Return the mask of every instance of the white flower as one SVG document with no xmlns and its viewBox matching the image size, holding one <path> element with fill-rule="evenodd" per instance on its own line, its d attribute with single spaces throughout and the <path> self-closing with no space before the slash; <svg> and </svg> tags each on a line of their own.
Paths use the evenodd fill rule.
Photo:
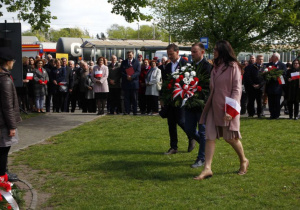
<svg viewBox="0 0 300 210">
<path fill-rule="evenodd" d="M 189 72 L 185 72 L 184 74 L 187 79 L 190 75 L 190 73 Z"/>
<path fill-rule="evenodd" d="M 191 66 L 191 64 L 189 63 L 187 63 L 187 66 Z"/>
<path fill-rule="evenodd" d="M 268 69 L 266 68 L 265 67 L 264 72 L 268 72 Z"/>
<path fill-rule="evenodd" d="M 178 79 L 179 77 L 179 75 L 173 75 L 174 80 L 175 79 Z"/>
<path fill-rule="evenodd" d="M 186 69 L 185 65 L 184 67 L 181 67 L 181 71 L 185 71 Z"/>
<path fill-rule="evenodd" d="M 191 76 L 196 76 L 196 72 L 195 71 L 191 71 Z"/>
<path fill-rule="evenodd" d="M 185 84 L 189 85 L 190 83 L 189 79 L 188 78 L 184 78 L 183 81 Z"/>
</svg>

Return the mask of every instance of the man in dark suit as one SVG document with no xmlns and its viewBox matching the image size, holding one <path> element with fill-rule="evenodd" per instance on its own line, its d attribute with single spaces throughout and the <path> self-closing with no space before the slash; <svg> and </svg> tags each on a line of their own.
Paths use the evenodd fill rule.
<svg viewBox="0 0 300 210">
<path fill-rule="evenodd" d="M 184 128 L 185 120 L 185 115 L 184 108 L 175 107 L 169 104 L 168 109 L 167 117 L 169 130 L 170 140 L 170 149 L 165 153 L 166 155 L 175 154 L 178 152 L 178 147 L 177 124 L 185 131 L 185 126 Z M 166 77 L 177 70 L 179 68 L 186 65 L 187 61 L 180 57 L 179 54 L 179 50 L 178 46 L 174 44 L 170 44 L 167 48 L 167 52 L 168 56 L 171 61 L 171 62 L 167 64 L 165 71 L 166 73 Z M 189 138 L 189 142 L 193 140 Z"/>
<path fill-rule="evenodd" d="M 188 136 L 194 139 L 190 143 L 188 150 L 189 153 L 195 146 L 195 139 L 199 144 L 199 149 L 197 158 L 194 164 L 191 165 L 192 168 L 196 168 L 204 165 L 205 159 L 205 145 L 206 141 L 205 136 L 205 124 L 199 124 L 199 122 L 202 112 L 202 107 L 199 106 L 192 109 L 185 108 L 185 130 Z M 201 84 L 202 88 L 209 91 L 209 82 L 210 74 L 212 67 L 210 63 L 206 60 L 204 56 L 205 52 L 205 48 L 201 41 L 192 45 L 191 52 L 192 58 L 193 60 L 192 65 L 194 66 L 196 73 L 196 77 L 201 78 L 206 78 L 206 83 Z M 204 101 L 208 98 L 208 94 L 205 96 L 204 91 L 200 91 L 201 97 Z M 197 124 L 199 129 L 197 131 Z"/>
<path fill-rule="evenodd" d="M 65 70 L 65 80 L 63 81 L 67 82 L 67 86 L 69 86 L 69 79 L 70 79 L 69 75 L 70 75 L 72 70 L 71 69 L 68 65 L 67 67 L 67 59 L 63 57 L 61 60 L 62 62 L 62 68 L 64 72 Z M 69 112 L 69 108 L 68 104 L 69 106 L 68 100 L 69 102 L 69 89 L 66 93 L 62 93 L 62 104 L 61 111 L 64 112 Z"/>
<path fill-rule="evenodd" d="M 248 100 L 247 109 L 249 116 L 249 117 L 253 117 L 255 113 L 254 103 L 256 99 L 257 109 L 257 114 L 258 118 L 260 118 L 262 114 L 262 95 L 264 90 L 264 86 L 265 82 L 262 77 L 261 74 L 264 70 L 264 64 L 263 66 L 264 58 L 262 55 L 257 55 L 256 59 L 256 63 L 249 65 L 245 68 L 245 72 L 243 76 L 245 89 L 247 94 Z"/>
<path fill-rule="evenodd" d="M 78 80 L 80 72 L 75 66 L 75 64 L 73 60 L 71 60 L 68 62 L 70 70 L 68 73 L 69 81 L 69 95 L 67 107 L 67 113 L 69 110 L 69 105 L 71 102 L 71 111 L 72 113 L 75 111 L 76 105 L 77 100 L 78 102 L 79 88 L 79 82 Z"/>
<path fill-rule="evenodd" d="M 121 112 L 121 90 L 120 81 L 122 76 L 122 72 L 120 71 L 120 67 L 118 62 L 117 61 L 117 57 L 114 55 L 112 55 L 111 58 L 111 62 L 108 66 L 109 72 L 108 80 L 109 88 L 108 100 L 110 107 L 109 113 L 113 115 L 115 111 L 117 114 Z"/>
<path fill-rule="evenodd" d="M 137 101 L 139 85 L 139 76 L 141 71 L 141 67 L 139 61 L 133 58 L 133 51 L 128 51 L 127 54 L 127 59 L 123 61 L 122 61 L 121 65 L 122 79 L 122 88 L 124 92 L 124 100 L 125 110 L 124 115 L 130 114 L 131 109 L 131 105 L 132 107 L 133 114 L 136 115 L 137 113 Z"/>
<path fill-rule="evenodd" d="M 270 114 L 270 119 L 278 119 L 280 115 L 280 101 L 282 93 L 282 85 L 280 85 L 278 81 L 271 81 L 266 84 L 266 92 L 268 96 L 268 102 Z M 274 66 L 281 70 L 283 70 L 283 76 L 285 76 L 286 72 L 287 69 L 285 64 L 280 61 L 280 54 L 278 53 L 274 53 L 271 58 L 271 62 L 266 65 L 269 66 Z"/>
</svg>

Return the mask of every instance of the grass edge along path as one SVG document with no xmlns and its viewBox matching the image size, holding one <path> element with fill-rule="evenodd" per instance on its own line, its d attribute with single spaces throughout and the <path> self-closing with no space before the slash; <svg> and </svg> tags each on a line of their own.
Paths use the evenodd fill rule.
<svg viewBox="0 0 300 210">
<path fill-rule="evenodd" d="M 246 119 L 241 119 L 241 134 L 246 156 L 250 161 L 249 173 L 240 177 L 236 173 L 239 167 L 238 157 L 230 146 L 223 140 L 217 141 L 213 165 L 214 177 L 200 182 L 193 180 L 193 176 L 198 175 L 203 168 L 194 169 L 190 168 L 197 155 L 198 147 L 190 153 L 186 152 L 188 143 L 182 130 L 178 128 L 179 142 L 179 154 L 168 156 L 162 154 L 169 148 L 167 122 L 157 116 L 105 116 L 49 139 L 43 144 L 32 146 L 25 150 L 13 154 L 14 162 L 11 170 L 18 171 L 18 166 L 26 165 L 34 172 L 29 180 L 38 191 L 50 194 L 51 198 L 39 208 L 43 209 L 49 207 L 56 209 L 204 209 L 234 209 L 238 208 L 257 209 L 297 209 L 300 205 L 300 168 L 299 148 L 300 150 L 299 122 L 286 120 Z M 30 169 L 27 173 L 30 178 Z"/>
</svg>

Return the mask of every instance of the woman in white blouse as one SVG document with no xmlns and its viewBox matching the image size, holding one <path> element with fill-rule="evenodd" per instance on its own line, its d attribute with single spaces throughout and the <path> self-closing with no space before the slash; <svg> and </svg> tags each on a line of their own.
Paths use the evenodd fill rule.
<svg viewBox="0 0 300 210">
<path fill-rule="evenodd" d="M 158 101 L 159 93 L 161 86 L 161 70 L 156 66 L 156 62 L 155 60 L 151 60 L 150 63 L 151 68 L 147 73 L 145 79 L 146 87 L 146 91 L 145 93 L 147 101 L 147 111 L 148 115 L 157 115 L 158 113 Z"/>
</svg>

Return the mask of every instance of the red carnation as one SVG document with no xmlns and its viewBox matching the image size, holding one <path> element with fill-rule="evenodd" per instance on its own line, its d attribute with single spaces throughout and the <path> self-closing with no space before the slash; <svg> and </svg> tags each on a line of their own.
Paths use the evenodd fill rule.
<svg viewBox="0 0 300 210">
<path fill-rule="evenodd" d="M 195 85 L 195 81 L 191 81 L 190 84 L 191 86 Z"/>
<path fill-rule="evenodd" d="M 8 204 L 7 209 L 12 209 L 11 205 L 9 205 Z"/>
<path fill-rule="evenodd" d="M 174 79 L 171 79 L 170 82 L 170 84 L 173 84 L 174 83 Z"/>
<path fill-rule="evenodd" d="M 194 77 L 194 81 L 197 82 L 199 82 L 199 79 L 196 77 Z"/>
<path fill-rule="evenodd" d="M 176 83 L 179 83 L 181 81 L 179 77 L 177 80 L 176 78 Z"/>
<path fill-rule="evenodd" d="M 168 84 L 167 89 L 171 89 L 172 88 L 172 84 Z"/>
<path fill-rule="evenodd" d="M 201 86 L 197 86 L 197 91 L 201 92 L 202 91 L 202 87 Z"/>
<path fill-rule="evenodd" d="M 182 76 L 181 74 L 179 77 L 180 80 L 183 80 L 184 78 L 183 74 Z"/>
</svg>

